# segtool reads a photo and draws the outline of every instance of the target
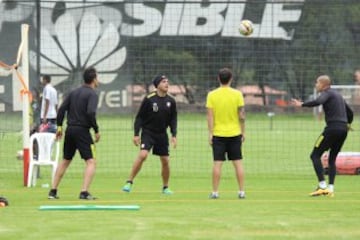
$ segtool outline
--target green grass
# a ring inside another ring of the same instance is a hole
[[[358,221],[360,209],[360,176],[338,176],[336,180],[336,196],[332,198],[324,197],[312,198],[307,195],[316,186],[316,179],[309,158],[311,147],[324,125],[305,115],[283,116],[275,116],[271,130],[268,117],[257,115],[248,115],[246,141],[244,147],[244,162],[246,169],[246,186],[247,198],[243,200],[237,199],[237,189],[231,164],[225,164],[220,189],[220,199],[214,200],[207,199],[211,188],[211,153],[207,141],[206,123],[204,115],[181,115],[179,121],[179,147],[171,152],[171,164],[172,170],[171,187],[176,193],[170,197],[161,194],[159,162],[153,155],[147,161],[135,182],[133,190],[129,195],[120,191],[128,174],[137,150],[131,143],[132,121],[131,117],[100,117],[102,140],[97,146],[98,158],[98,170],[90,191],[100,199],[94,202],[86,202],[77,200],[80,188],[83,163],[77,156],[60,186],[59,193],[61,199],[53,201],[46,200],[48,189],[40,187],[44,183],[49,183],[49,171],[43,167],[37,187],[25,189],[22,185],[22,161],[14,160],[14,154],[21,146],[21,137],[15,133],[7,133],[1,136],[0,171],[0,195],[6,196],[10,202],[10,207],[0,209],[0,240],[37,239],[155,239],[328,239],[358,239],[360,235]],[[138,205],[142,208],[138,211],[38,211],[40,205],[77,205],[79,204],[118,205]],[[355,131],[350,134],[343,151],[360,151],[359,122],[354,123]]]
[[[1,220],[0,225],[1,239],[78,239],[91,237],[101,239],[242,239],[357,239],[360,235],[360,230],[358,226],[358,214],[360,210],[360,184],[357,177],[352,176],[342,176],[338,178],[338,185],[339,190],[335,198],[320,197],[316,198],[311,198],[306,195],[313,183],[312,179],[307,179],[299,176],[293,177],[289,176],[266,178],[248,176],[247,183],[247,198],[241,201],[236,198],[234,179],[228,177],[224,178],[221,187],[221,198],[217,200],[211,200],[207,199],[210,181],[205,176],[201,178],[191,177],[173,179],[173,188],[177,190],[173,196],[162,196],[159,189],[155,187],[160,179],[144,177],[139,178],[133,192],[128,194],[119,191],[121,183],[115,179],[96,179],[93,188],[100,199],[94,202],[99,205],[130,205],[137,204],[142,208],[138,211],[39,211],[38,206],[43,205],[71,205],[84,204],[84,202],[76,199],[80,183],[79,179],[65,180],[60,192],[61,199],[57,201],[50,201],[45,199],[48,189],[40,188],[26,189],[15,186],[4,191],[10,200],[11,207],[0,209]]]

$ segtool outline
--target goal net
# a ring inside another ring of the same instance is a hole
[[[343,96],[345,100],[351,107],[356,108],[360,107],[360,85],[333,85],[331,86],[334,90],[335,89]]]
[[[82,83],[82,74],[85,67],[93,66],[98,70],[100,86],[97,90],[99,101],[97,115],[102,140],[96,144],[98,163],[97,174],[104,177],[126,178],[139,149],[132,144],[134,117],[142,100],[152,89],[151,78],[160,73],[164,73],[169,77],[170,85],[169,91],[176,99],[178,110],[178,147],[170,150],[172,176],[189,176],[209,177],[212,164],[212,155],[208,140],[205,103],[207,93],[219,86],[216,76],[219,68],[230,67],[234,72],[232,86],[243,92],[246,106],[246,140],[243,146],[244,165],[249,176],[260,175],[276,176],[286,174],[290,176],[307,174],[314,176],[309,156],[315,140],[324,127],[324,121],[314,120],[313,109],[295,108],[288,104],[290,98],[306,99],[313,94],[314,78],[322,73],[341,80],[337,84],[350,85],[354,69],[360,66],[358,36],[358,24],[360,20],[357,2],[336,0],[321,5],[318,1],[281,1],[210,0],[138,1],[69,1],[0,1],[0,32],[0,60],[11,66],[15,61],[20,41],[19,27],[22,22],[31,25],[29,36],[29,90],[41,89],[40,76],[51,75],[51,82],[58,92],[60,105],[64,96]],[[0,77],[0,130],[4,135],[1,145],[0,158],[0,177],[9,175],[20,180],[22,171],[22,161],[16,160],[16,152],[23,148],[21,132],[28,132],[23,130],[22,115],[23,102],[19,93],[22,88],[21,82],[10,77]],[[343,147],[344,151],[360,151],[359,117],[355,115],[354,132],[350,133]],[[140,174],[150,176],[159,176],[159,164],[158,157],[150,155]],[[341,88],[342,93],[355,112],[359,112],[356,88]],[[83,162],[77,153],[68,174],[68,178],[81,178],[83,170]],[[250,19],[254,25],[254,33],[246,38],[237,31],[242,19]],[[224,164],[224,172],[233,173],[231,164]],[[39,119],[34,111],[34,122]],[[343,31],[332,31],[336,27]]]
[[[331,88],[334,89],[341,94],[347,103],[352,109],[355,113],[356,112],[360,109],[360,85],[331,85]],[[314,108],[314,113],[320,120],[323,113],[322,106],[318,106],[320,107]],[[318,95],[315,88],[314,91],[313,98],[316,98]]]

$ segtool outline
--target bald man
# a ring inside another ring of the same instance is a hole
[[[331,80],[329,76],[325,75],[322,75],[317,78],[315,86],[317,92],[321,93],[319,97],[314,100],[305,102],[296,99],[292,99],[292,105],[299,107],[313,107],[322,105],[325,115],[326,126],[322,133],[316,141],[312,152],[310,156],[319,182],[317,189],[313,192],[309,196],[314,196],[327,195],[333,197],[334,195],[334,184],[336,172],[336,167],[335,163],[337,155],[340,151],[347,136],[347,133],[353,120],[353,113],[351,109],[340,94],[331,88]],[[328,168],[329,166],[329,185],[327,186],[324,176],[323,165],[322,167],[321,158],[322,154],[329,149]]]

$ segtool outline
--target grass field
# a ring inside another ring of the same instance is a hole
[[[201,115],[181,115],[179,119],[179,147],[171,152],[172,173],[171,186],[175,193],[171,196],[163,196],[160,192],[159,161],[151,155],[135,182],[133,191],[129,194],[120,191],[137,151],[131,144],[131,117],[100,117],[102,140],[97,146],[98,158],[98,171],[90,191],[100,198],[94,202],[85,202],[77,199],[81,182],[81,174],[84,165],[77,156],[59,188],[60,199],[53,201],[47,200],[47,193],[49,189],[40,185],[49,182],[49,172],[44,168],[35,188],[23,188],[22,183],[22,162],[15,159],[15,153],[21,146],[21,139],[17,133],[9,132],[1,136],[0,171],[0,195],[6,196],[10,202],[10,207],[0,209],[0,240],[37,239],[157,239],[359,239],[360,231],[358,222],[360,209],[360,176],[338,176],[336,180],[336,196],[332,198],[325,197],[311,198],[306,195],[316,186],[316,181],[309,158],[311,148],[323,125],[309,116],[275,116],[271,127],[268,117],[257,114],[248,116],[246,139],[244,146],[244,162],[246,169],[246,186],[247,198],[243,200],[237,199],[237,190],[232,168],[229,163],[224,166],[219,199],[215,200],[207,199],[211,188],[211,153],[206,141],[207,137],[205,117]],[[40,205],[140,205],[140,211],[38,211]],[[359,120],[353,124],[356,131],[350,133],[343,151],[360,151]]]

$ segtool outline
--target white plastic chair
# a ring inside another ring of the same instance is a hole
[[[53,182],[58,163],[60,148],[60,142],[56,140],[56,134],[52,133],[42,132],[44,133],[34,133],[30,138],[30,143],[29,150],[30,158],[29,163],[28,176],[27,187],[36,186],[37,173],[40,166],[48,165],[52,166],[52,180]],[[34,153],[34,143],[37,142],[37,153]]]

